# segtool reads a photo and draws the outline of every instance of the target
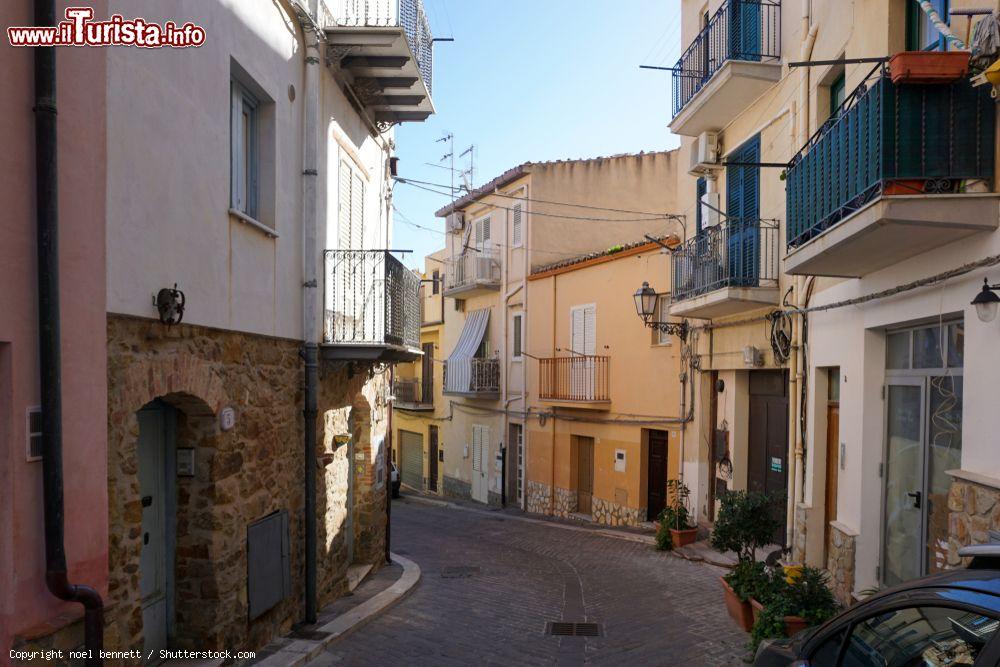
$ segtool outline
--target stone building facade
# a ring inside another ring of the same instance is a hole
[[[174,447],[194,449],[194,476],[177,476],[175,531],[174,605],[175,633],[171,644],[179,648],[230,647],[258,648],[302,619],[303,579],[303,374],[297,341],[184,325],[171,327],[140,318],[110,315],[108,319],[109,454],[108,461],[109,522],[111,527],[109,603],[113,606],[107,622],[106,647],[118,649],[143,648],[143,617],[140,590],[140,559],[143,541],[137,453],[139,430],[138,411],[155,401],[171,406],[176,419]],[[346,591],[346,569],[353,562],[379,565],[383,560],[385,517],[384,454],[381,447],[386,420],[379,375],[352,372],[348,365],[323,364],[320,370],[320,431],[317,437],[318,602],[321,606]],[[276,511],[288,511],[291,591],[282,601],[252,621],[248,621],[247,525]],[[236,410],[235,425],[223,431],[218,414],[227,406]]]

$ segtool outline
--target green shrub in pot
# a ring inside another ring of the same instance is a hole
[[[721,508],[715,523],[711,538],[711,546],[720,552],[733,551],[740,562],[751,562],[755,560],[757,549],[773,542],[773,537],[780,524],[776,514],[777,503],[773,495],[747,491],[727,491],[720,496]]]

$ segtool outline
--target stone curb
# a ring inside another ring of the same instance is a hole
[[[271,656],[256,664],[262,667],[300,667],[319,656],[328,647],[346,635],[382,614],[408,595],[419,581],[422,573],[418,564],[402,556],[391,553],[392,561],[402,566],[403,572],[399,579],[385,590],[363,603],[339,616],[325,625],[315,628],[316,631],[330,634],[321,640],[296,639]]]
[[[509,520],[554,527],[566,530],[596,534],[607,537],[651,545],[655,545],[655,538],[651,536],[615,530],[610,528],[590,528],[562,523],[557,520],[550,520],[536,519],[508,514],[498,510],[489,510],[470,507],[456,503],[429,498],[419,495],[407,495],[404,499],[442,507],[486,515],[502,515],[505,520]]]

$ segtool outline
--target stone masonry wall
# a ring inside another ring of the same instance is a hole
[[[600,498],[594,497],[592,501],[593,520],[598,523],[614,526],[638,526],[646,520],[646,508],[633,508]]]
[[[461,499],[471,500],[471,484],[469,483],[446,475],[443,478],[443,491],[444,495]]]
[[[554,516],[567,517],[571,514],[576,513],[578,508],[578,496],[576,491],[559,487],[555,487],[555,493]]]
[[[534,481],[528,480],[526,486],[526,505],[528,513],[543,514],[551,514],[552,507],[551,492],[551,487],[547,485]]]
[[[989,530],[1000,530],[1000,490],[992,487],[963,479],[954,478],[948,496],[948,543],[947,566],[951,568],[968,565],[958,554],[959,549],[964,546],[990,542]]]
[[[137,449],[139,430],[136,412],[156,398],[177,409],[176,446],[194,449],[195,476],[177,478],[176,535],[176,637],[170,639],[172,648],[259,648],[278,635],[288,632],[302,614],[303,578],[302,475],[303,375],[299,342],[184,325],[169,328],[151,320],[109,315],[108,336],[110,584],[108,601],[114,605],[107,623],[105,646],[110,649],[143,648],[142,612],[139,595],[142,509],[139,495]],[[380,392],[367,369],[352,373],[350,366],[321,363],[317,444],[318,593],[320,606],[344,592],[348,550],[346,539],[348,486],[354,476],[354,562],[382,563],[385,513],[383,438],[372,441],[373,413],[380,411]],[[257,619],[247,621],[246,544],[247,525],[279,509],[289,512],[292,594]],[[237,416],[233,430],[221,431],[218,415],[225,406],[234,408]],[[355,460],[347,458],[351,440]]]
[[[837,525],[833,524],[830,528],[827,568],[831,576],[830,584],[836,598],[843,606],[849,606],[853,601],[852,596],[855,580],[855,563],[856,537],[841,530]]]

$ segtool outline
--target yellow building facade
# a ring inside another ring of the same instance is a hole
[[[442,481],[444,493],[485,503],[527,506],[528,463],[533,457],[532,431],[542,418],[531,404],[536,390],[532,378],[537,362],[528,346],[536,326],[546,326],[552,315],[547,306],[532,304],[529,276],[541,267],[609,249],[647,234],[662,236],[676,234],[681,222],[671,213],[675,210],[676,154],[672,151],[589,159],[523,164],[511,169],[437,212],[446,221],[445,322],[442,338],[445,364],[444,395],[448,404],[447,420],[442,427],[443,458]]]
[[[679,478],[688,410],[680,371],[681,353],[677,337],[642,327],[631,296],[648,276],[665,273],[669,266],[667,243],[676,245],[678,237],[669,237],[664,244],[644,240],[598,255],[538,268],[529,278],[528,291],[532,320],[526,353],[530,353],[528,368],[529,400],[526,505],[529,512],[584,518],[608,525],[638,525],[657,518],[666,501],[667,480]]]
[[[393,459],[398,468],[402,485],[409,489],[435,494],[442,494],[442,468],[441,427],[447,415],[447,406],[443,398],[443,363],[441,359],[442,339],[445,317],[445,301],[442,293],[443,289],[444,251],[440,250],[425,257],[420,290],[421,316],[420,344],[423,357],[409,364],[398,364],[393,371],[392,440]]]

